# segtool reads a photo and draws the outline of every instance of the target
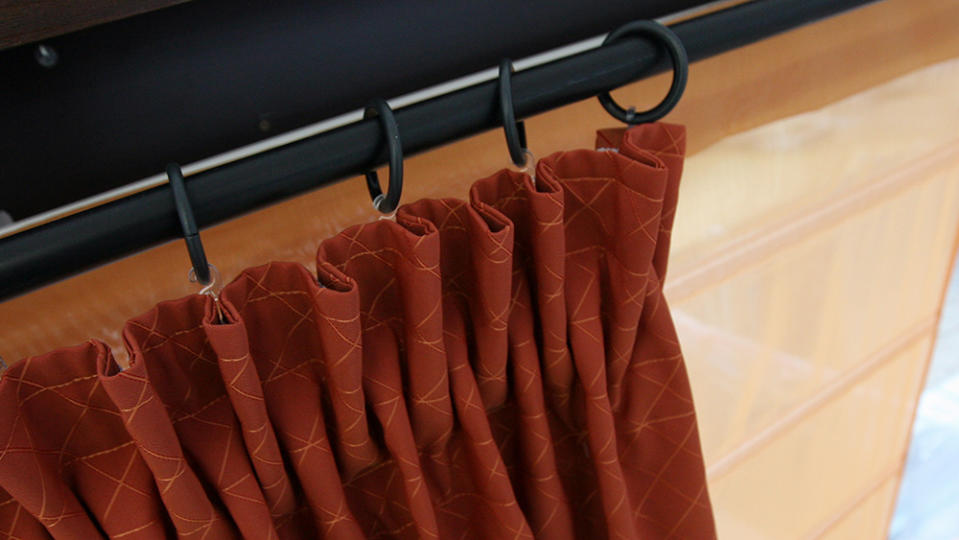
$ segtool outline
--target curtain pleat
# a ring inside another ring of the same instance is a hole
[[[394,218],[352,227],[320,243],[315,276],[299,264],[276,262],[246,270],[221,291],[222,321],[210,297],[196,295],[164,303],[127,323],[123,335],[132,366],[121,370],[104,344],[95,341],[24,360],[9,368],[0,384],[0,530],[19,538],[599,538],[715,537],[691,392],[662,287],[686,139],[683,127],[661,123],[599,133],[598,149],[557,153],[538,162],[535,177],[506,170],[475,183],[466,200],[423,200],[401,207]]]

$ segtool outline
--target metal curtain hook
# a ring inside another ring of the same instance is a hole
[[[217,268],[212,264],[208,264],[209,271],[211,275],[210,281],[204,285],[199,279],[194,268],[191,268],[188,272],[188,281],[195,283],[199,283],[204,286],[197,293],[204,296],[204,294],[212,296],[216,300],[218,300],[218,292],[217,288],[220,280],[220,275]]]
[[[659,38],[664,44],[673,64],[673,79],[669,90],[665,98],[656,106],[646,111],[636,112],[634,108],[625,109],[616,103],[608,92],[601,93],[598,98],[603,107],[614,117],[630,125],[652,122],[658,120],[670,112],[679,101],[684,91],[688,77],[688,55],[679,37],[667,27],[654,21],[643,20],[628,23],[618,28],[609,34],[604,41],[603,46],[629,35],[640,34]]]
[[[499,69],[498,84],[501,119],[511,160],[516,166],[521,167],[527,164],[528,156],[525,122],[516,120],[511,87],[511,75],[514,70],[511,59],[505,58],[500,61]]]
[[[209,265],[196,224],[192,208],[185,188],[185,184],[181,169],[176,163],[169,163],[166,169],[168,178],[172,191],[176,210],[183,232],[183,237],[186,243],[192,266],[192,273],[195,277],[196,281],[203,285],[208,286],[212,284],[212,278]]]
[[[388,192],[384,195],[375,169],[365,173],[366,183],[375,208],[386,215],[392,213],[398,206],[403,186],[403,155],[398,126],[391,108],[385,100],[377,98],[368,105],[364,112],[364,120],[374,115],[378,116],[381,127],[385,133],[389,154],[389,179]]]

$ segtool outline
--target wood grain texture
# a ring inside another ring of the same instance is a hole
[[[0,0],[0,50],[70,32],[178,4],[188,0],[90,0],[74,1],[52,0]]]
[[[693,65],[685,98],[667,120],[688,124],[690,151],[695,152],[722,138],[771,121],[819,107],[924,66],[959,55],[959,33],[954,32],[954,21],[959,20],[959,3],[930,0],[888,0]],[[182,242],[171,242],[0,304],[0,354],[8,362],[93,338],[105,340],[123,362],[120,332],[124,322],[160,301],[196,292],[195,286],[187,282],[188,258]],[[352,224],[377,219],[360,177],[260,210],[202,232],[210,259],[227,279],[232,279],[241,269],[274,260],[297,260],[311,268],[315,249],[321,240]],[[509,164],[502,133],[495,130],[407,160],[404,200],[408,202],[424,197],[465,197],[472,182]],[[616,125],[595,100],[587,100],[527,120],[531,148],[537,157],[559,150],[593,145],[594,129]],[[669,83],[665,75],[615,91],[618,100],[641,108],[659,99]]]

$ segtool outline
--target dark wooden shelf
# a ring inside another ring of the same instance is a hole
[[[54,0],[0,0],[0,50],[79,30],[100,24],[117,20],[182,3],[189,0],[88,0],[76,1]]]

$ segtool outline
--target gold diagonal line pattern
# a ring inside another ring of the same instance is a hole
[[[682,357],[661,287],[676,191],[685,138],[682,126],[655,124],[601,133],[603,146],[618,146],[621,152],[565,151],[539,161],[536,186],[523,172],[503,171],[475,183],[468,200],[424,200],[399,208],[395,218],[356,226],[320,243],[316,263],[329,288],[299,264],[275,262],[246,270],[220,293],[228,323],[209,320],[210,299],[195,296],[166,302],[129,322],[124,331],[132,367],[121,371],[99,341],[31,358],[12,366],[0,381],[0,531],[11,537],[42,538],[51,533],[88,537],[153,538],[174,531],[183,538],[488,538],[521,539],[607,536],[611,538],[715,537],[696,421]]]

